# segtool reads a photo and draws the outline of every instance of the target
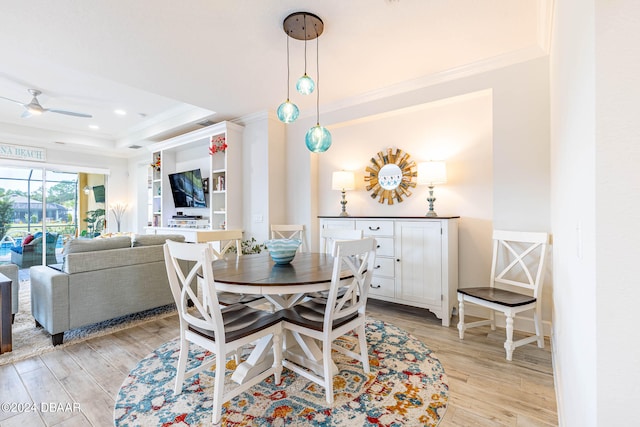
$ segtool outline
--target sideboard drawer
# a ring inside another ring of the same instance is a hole
[[[393,236],[394,225],[393,221],[377,220],[356,220],[356,229],[362,229],[365,236],[379,236],[383,235],[388,236]]]
[[[373,275],[376,277],[387,277],[394,278],[394,267],[395,263],[393,258],[376,257],[375,265]]]
[[[394,297],[395,293],[395,280],[391,278],[387,278],[373,277],[370,285],[369,292],[372,296],[373,295],[388,297]]]
[[[376,239],[377,245],[376,256],[387,257],[394,257],[394,242],[393,238],[389,237],[377,237]]]

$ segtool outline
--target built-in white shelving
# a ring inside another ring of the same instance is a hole
[[[149,221],[148,233],[157,234],[165,232],[169,229],[174,233],[180,230],[242,228],[242,173],[241,148],[243,127],[229,122],[223,122],[158,143],[154,146],[151,158],[151,165],[159,163],[159,167],[150,166],[149,191]],[[206,207],[176,208],[171,190],[169,179],[170,174],[194,170],[200,169],[205,191]]]

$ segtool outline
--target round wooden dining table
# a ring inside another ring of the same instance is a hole
[[[291,307],[308,293],[326,290],[330,288],[333,269],[333,256],[322,253],[297,253],[292,263],[280,265],[273,262],[268,254],[260,254],[220,259],[213,262],[213,271],[217,291],[262,295],[280,309]],[[340,279],[352,277],[345,271]]]
[[[216,291],[261,295],[271,302],[275,310],[285,309],[292,306],[304,298],[309,293],[327,290],[331,287],[334,259],[330,254],[318,253],[298,253],[290,264],[279,265],[274,263],[268,254],[261,254],[226,257],[213,262],[213,269]],[[317,343],[311,338],[297,334],[291,335],[286,334],[284,341],[284,357],[309,367],[315,371],[322,373],[322,352]],[[248,358],[238,366],[232,376],[233,380],[240,384],[271,366],[273,360],[271,352],[272,339],[267,337],[258,341]],[[341,279],[349,279],[352,275],[346,271],[341,274]],[[335,365],[333,371],[338,371]]]

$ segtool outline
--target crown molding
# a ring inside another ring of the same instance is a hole
[[[543,57],[549,54],[537,44],[532,46],[462,66],[450,69],[393,85],[353,97],[324,105],[320,109],[322,113],[331,112],[409,92],[491,71]]]

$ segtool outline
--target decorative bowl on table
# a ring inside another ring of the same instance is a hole
[[[298,249],[302,242],[302,239],[272,239],[266,241],[265,244],[273,261],[277,264],[288,264],[293,260]]]

